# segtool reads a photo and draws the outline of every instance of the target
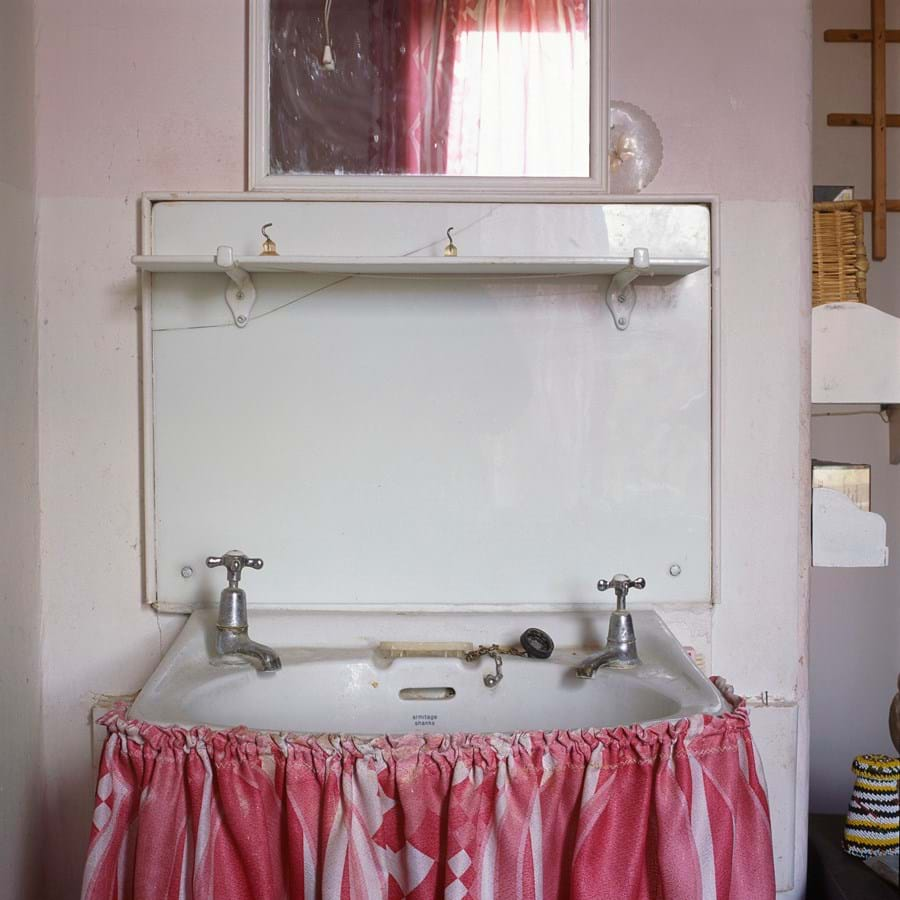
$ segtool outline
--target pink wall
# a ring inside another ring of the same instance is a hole
[[[0,328],[0,541],[0,605],[4,624],[0,631],[0,720],[3,738],[0,756],[0,870],[5,897],[37,898],[36,840],[40,799],[40,733],[41,723],[39,551],[37,396],[38,345],[34,258],[35,248],[34,144],[34,54],[32,8],[28,0],[13,0],[3,6],[3,24],[0,30],[0,186],[0,307],[4,314]]]
[[[46,622],[43,649],[45,712],[45,897],[76,897],[91,814],[91,739],[87,721],[95,692],[130,693],[141,686],[181,621],[177,616],[159,621],[148,607],[142,609],[137,280],[130,258],[136,247],[139,195],[149,188],[239,190],[244,186],[243,92],[244,88],[244,2],[151,0],[99,0],[70,4],[38,1],[38,136],[37,171],[41,226],[39,281],[41,301],[41,460],[43,595]]]
[[[664,138],[664,164],[650,189],[654,192],[714,192],[724,200],[790,200],[807,204],[809,125],[805,99],[809,90],[809,3],[805,0],[763,0],[750,4],[732,0],[692,0],[688,2],[656,2],[652,0],[611,0],[610,98],[627,100],[645,108],[655,120]]]
[[[38,184],[41,237],[38,274],[41,302],[41,478],[44,635],[43,656],[46,795],[42,850],[49,898],[76,897],[91,811],[92,772],[88,715],[97,692],[128,693],[140,687],[180,624],[178,617],[158,617],[141,605],[141,566],[137,280],[129,258],[136,244],[136,202],[142,190],[241,190],[244,185],[244,4],[238,0],[92,0],[70,5],[37,0]],[[795,240],[802,250],[809,168],[807,107],[809,76],[807,4],[798,0],[695,0],[689,3],[612,0],[612,96],[637,102],[653,114],[665,137],[667,158],[653,190],[718,192],[734,206],[722,211],[734,273],[777,256],[777,249]],[[761,690],[759,661],[746,658],[747,632],[769,652],[769,684],[793,700],[803,701],[801,550],[795,504],[788,516],[773,516],[772,554],[745,523],[736,538],[753,549],[744,569],[734,565],[733,593],[762,595],[762,607],[733,603],[716,611],[723,659],[750,690]],[[759,457],[769,480],[751,501],[781,512],[801,494],[805,443],[800,406],[804,380],[801,351],[778,395],[733,420],[730,440],[736,448],[758,439],[784,449],[778,458]],[[778,282],[794,301],[771,300],[763,318],[737,276],[731,292],[737,328],[756,329],[755,341],[734,337],[729,355],[736,367],[754,366],[771,334],[802,348],[803,321],[793,305],[806,277],[806,265],[787,255],[775,260],[788,273]],[[782,588],[772,593],[760,574],[767,563]],[[793,795],[779,798],[779,810],[793,810]],[[770,607],[773,613],[768,630],[757,620]],[[797,753],[787,737],[788,761]]]

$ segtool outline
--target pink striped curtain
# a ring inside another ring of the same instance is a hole
[[[587,177],[590,173],[590,29],[588,0],[455,0],[459,8],[455,26],[455,45],[449,72],[448,108],[444,118],[447,150],[446,173],[456,175],[556,177]]]
[[[379,141],[373,152],[381,169],[416,174],[520,176],[589,176],[590,27],[587,0],[379,0],[378,21],[373,21],[372,33],[380,36],[373,60],[383,91],[379,121]],[[383,21],[391,21],[391,29],[384,29]]]
[[[761,900],[774,897],[773,855],[766,792],[743,701],[734,697],[735,711],[717,717],[699,716],[647,727],[493,735],[412,735],[363,739],[165,727],[124,719],[120,710],[103,719],[110,732],[101,763],[82,897],[86,900],[309,900],[367,900],[377,898],[528,900],[560,898],[634,900]]]

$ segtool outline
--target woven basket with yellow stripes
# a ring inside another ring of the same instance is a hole
[[[897,853],[900,848],[900,798],[898,794],[898,782],[900,778],[900,759],[879,755],[862,755],[855,758],[852,768],[856,778],[844,827],[843,848],[846,853],[861,858]]]

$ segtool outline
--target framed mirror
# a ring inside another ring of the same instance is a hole
[[[607,0],[251,0],[250,61],[249,187],[253,190],[386,193],[427,197],[494,194],[593,193],[606,190],[607,63]]]

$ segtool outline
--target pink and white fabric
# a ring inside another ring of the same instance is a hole
[[[590,173],[590,29],[588,0],[381,0],[372,6],[372,61],[379,89],[376,137],[370,146],[371,163],[376,170],[414,174],[587,177]]]
[[[603,900],[761,900],[775,896],[769,811],[762,771],[752,743],[745,702],[732,696],[734,711],[718,716],[697,716],[646,727],[487,735],[410,735],[369,739],[167,727],[125,719],[120,709],[103,718],[110,732],[102,757],[82,900],[366,900],[401,898],[459,900]]]

